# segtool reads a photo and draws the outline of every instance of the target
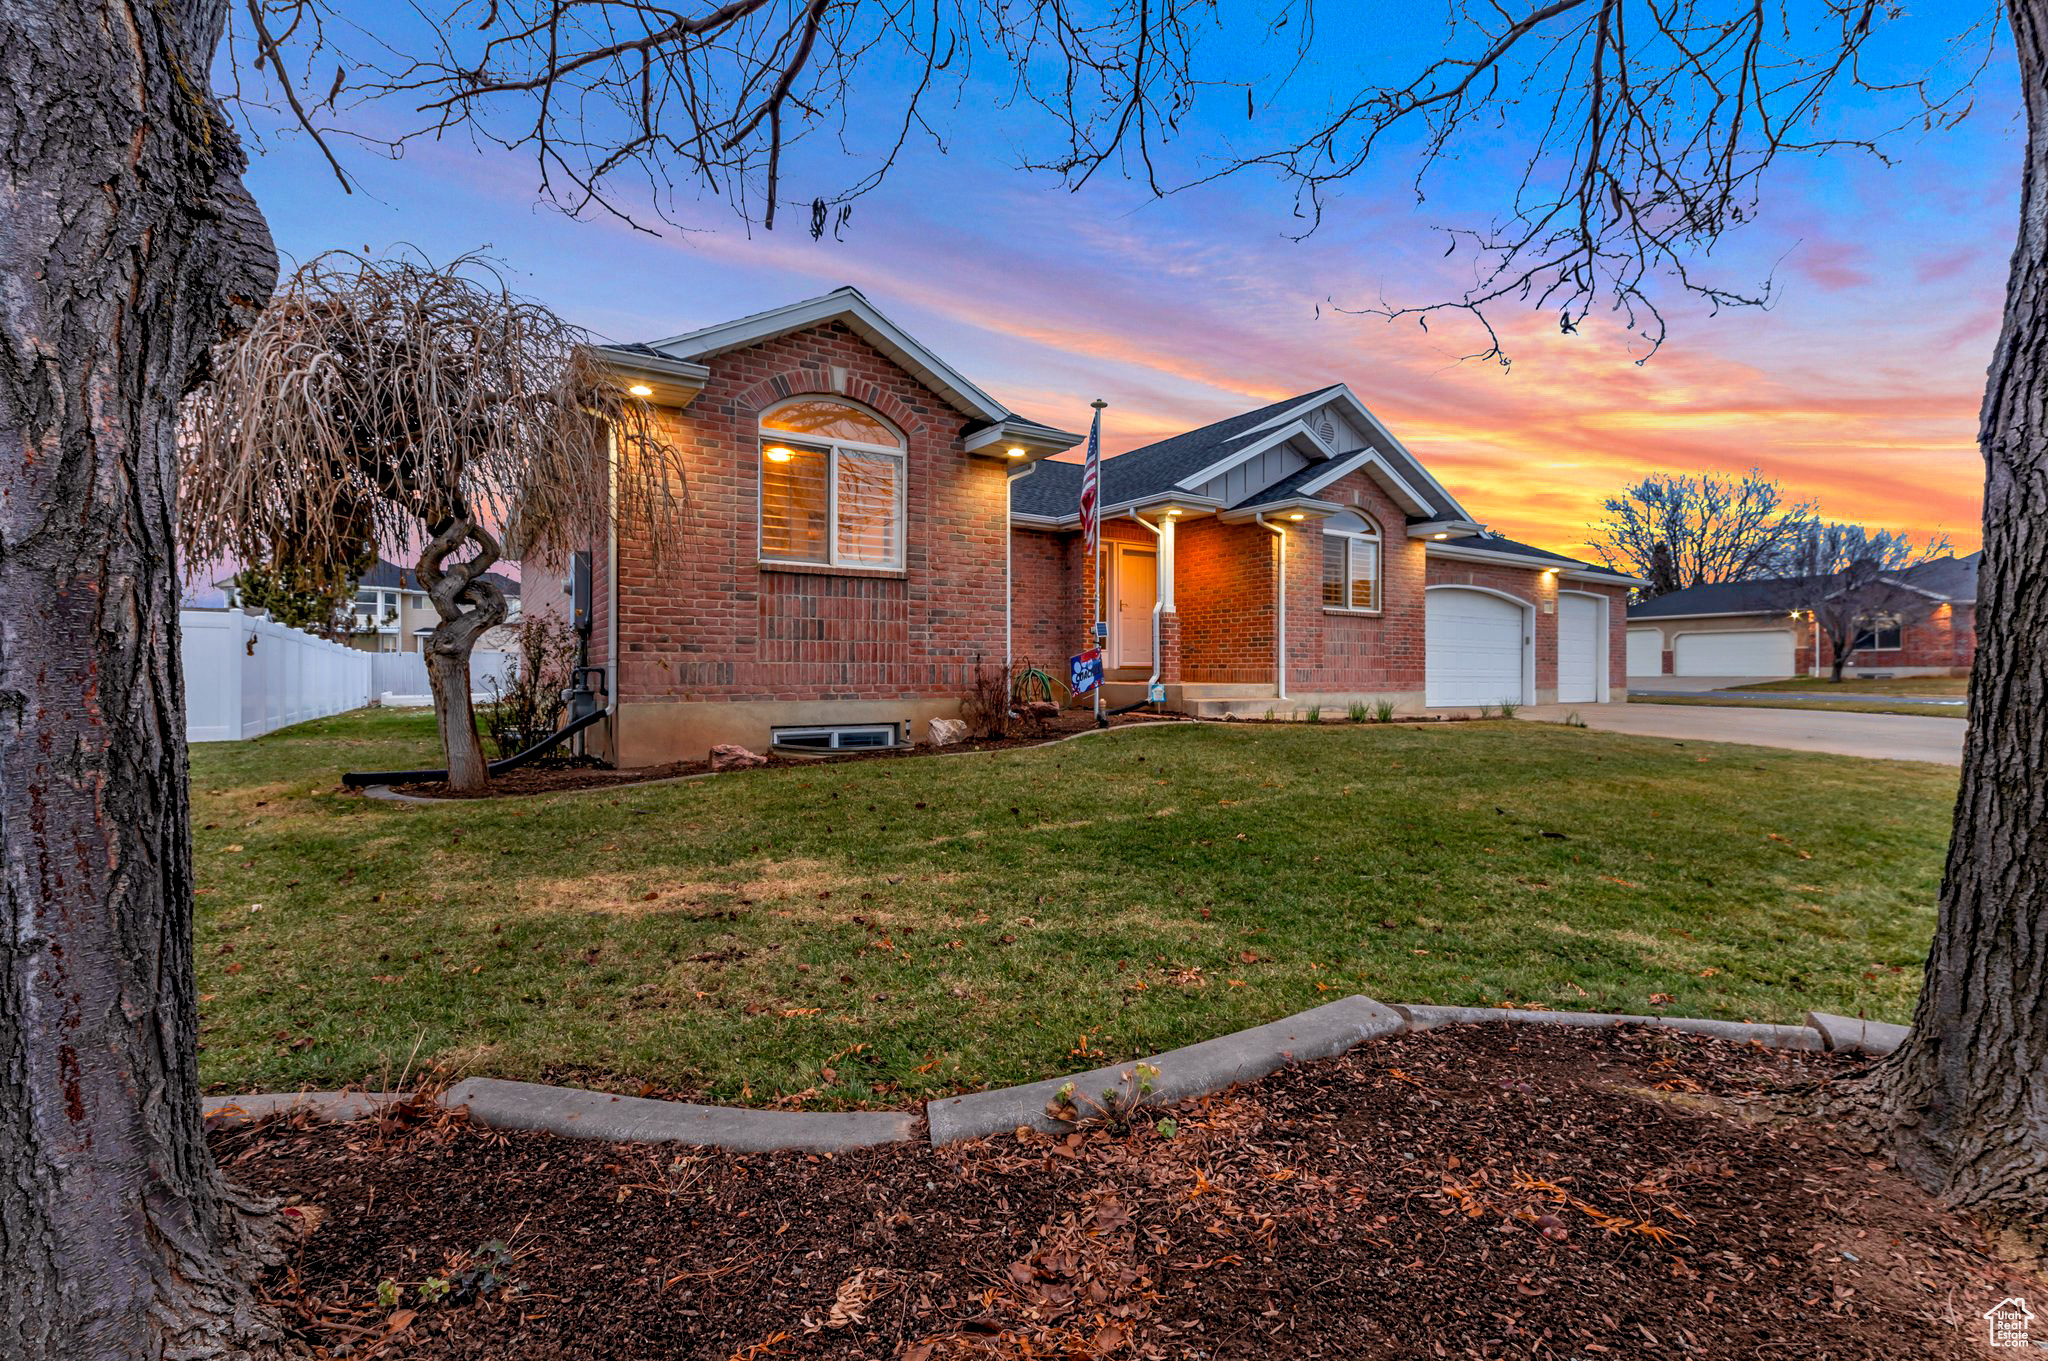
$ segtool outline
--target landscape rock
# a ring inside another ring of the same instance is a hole
[[[1061,711],[1059,705],[1049,700],[1036,700],[1028,703],[1026,707],[1027,715],[1035,719],[1045,720],[1057,718]]]
[[[970,732],[966,721],[956,719],[934,718],[929,722],[930,742],[935,748],[956,744],[965,740]]]
[[[714,771],[726,771],[761,766],[767,763],[766,757],[753,752],[743,746],[735,744],[719,744],[712,747],[709,754],[710,769]]]

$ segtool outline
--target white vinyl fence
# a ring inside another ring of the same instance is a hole
[[[286,726],[364,706],[372,699],[371,654],[235,610],[185,610],[180,612],[188,742],[229,741],[258,736]]]
[[[431,688],[423,655],[419,653],[378,653],[369,655],[371,662],[371,693],[383,702],[393,704],[427,704]],[[516,670],[514,655],[493,651],[476,651],[471,654],[471,690],[473,701],[489,700],[499,689],[507,688]]]

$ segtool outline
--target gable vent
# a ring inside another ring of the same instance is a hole
[[[1325,412],[1319,418],[1315,427],[1318,436],[1327,444],[1334,445],[1336,434],[1335,422],[1329,413]]]

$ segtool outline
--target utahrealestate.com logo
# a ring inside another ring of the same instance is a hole
[[[1989,1330],[1989,1344],[1994,1347],[2016,1347],[2025,1348],[2029,1346],[2029,1322],[2033,1317],[2022,1298],[2012,1297],[2004,1300],[1986,1312],[1985,1317]]]

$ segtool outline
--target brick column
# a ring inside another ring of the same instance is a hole
[[[1159,646],[1158,667],[1160,684],[1168,686],[1181,684],[1181,647],[1179,614],[1172,611],[1162,611],[1159,623]]]

